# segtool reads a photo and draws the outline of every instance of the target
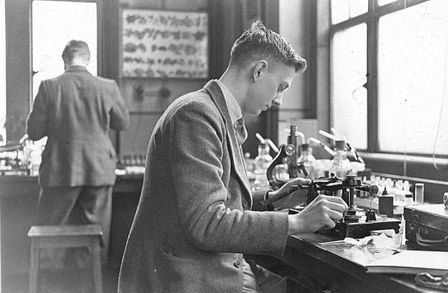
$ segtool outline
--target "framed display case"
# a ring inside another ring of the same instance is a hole
[[[120,67],[121,77],[138,78],[173,78],[204,79],[208,78],[208,14],[204,12],[192,12],[159,10],[133,9],[123,8],[121,22],[121,58]]]

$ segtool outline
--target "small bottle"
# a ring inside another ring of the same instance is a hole
[[[247,152],[245,153],[244,154],[244,158],[246,165],[247,172],[254,172],[254,158],[253,160],[250,156],[250,154],[251,153]]]
[[[404,180],[406,181],[403,181],[403,185],[402,188],[405,194],[405,195],[409,193],[411,193],[410,190],[410,184],[408,180]]]
[[[394,246],[396,249],[400,249],[405,242],[406,241],[405,234],[405,220],[403,214],[401,217],[401,222],[399,226],[399,230],[398,233],[395,234],[393,238],[394,238]]]
[[[415,200],[416,204],[423,204],[424,202],[424,184],[422,183],[416,183],[415,186]]]
[[[273,159],[270,155],[269,152],[270,149],[268,143],[260,143],[258,146],[258,154],[254,162],[255,167],[254,171],[255,175],[255,179],[253,187],[253,190],[268,189],[269,187],[269,182],[266,173],[269,166]]]
[[[413,195],[411,192],[406,192],[405,194],[404,205],[406,206],[410,206],[414,204]]]
[[[443,201],[444,206],[445,204],[445,209],[448,209],[448,192],[444,192],[442,199]]]
[[[39,172],[39,168],[41,163],[41,153],[38,148],[33,148],[30,154],[30,175],[33,176],[38,176]]]
[[[402,183],[402,187],[401,188],[404,199],[403,198],[404,204],[404,206],[414,205],[413,195],[411,191],[410,193],[409,182],[408,180],[404,180]]]
[[[274,168],[273,173],[273,175],[276,180],[285,182],[289,180],[288,166],[287,162],[284,162],[284,163],[276,165]]]
[[[351,166],[349,161],[347,158],[346,144],[345,141],[341,140],[342,141],[336,141],[335,144],[334,156],[332,161],[332,165],[330,168],[329,172],[335,174],[335,176],[341,179],[345,179],[347,175],[351,175]]]
[[[314,156],[312,154],[312,149],[309,144],[302,144],[301,147],[301,152],[297,162],[299,165],[303,164],[308,173],[308,178],[313,179],[315,179],[315,171],[314,169],[316,160]]]

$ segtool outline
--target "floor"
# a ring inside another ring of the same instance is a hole
[[[50,271],[43,271],[39,277],[39,283],[40,293],[90,293],[93,291],[89,287],[91,280],[92,272],[85,270],[87,271],[66,271],[62,272]],[[28,274],[14,274],[16,275],[2,276],[2,293],[29,293],[28,280]],[[103,293],[117,293],[118,268],[114,268],[102,267],[103,283]]]
[[[57,271],[39,270],[39,293],[93,293],[92,287],[90,287],[92,280],[91,278],[92,274],[90,270],[78,271]],[[28,273],[23,273],[6,276],[2,276],[2,287],[1,293],[29,293]],[[103,282],[103,293],[117,293],[117,284],[119,269],[103,266],[102,270]],[[285,276],[291,276],[297,273],[273,258],[269,258],[269,263],[263,258],[253,256],[254,260],[280,275]],[[309,280],[299,283],[289,278],[287,282],[288,289],[287,292],[316,292],[309,290],[310,286],[303,286]]]

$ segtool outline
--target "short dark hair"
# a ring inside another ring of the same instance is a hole
[[[62,55],[62,57],[65,63],[72,61],[75,57],[79,57],[84,58],[87,60],[91,59],[90,58],[90,51],[88,46],[86,42],[79,40],[72,40],[67,43],[67,44],[64,49]]]
[[[242,35],[235,41],[230,54],[230,64],[246,64],[255,60],[266,58],[284,63],[284,64],[294,66],[296,72],[302,72],[306,69],[307,61],[296,53],[289,42],[277,33],[266,28],[260,20],[256,20],[248,30],[244,31]]]

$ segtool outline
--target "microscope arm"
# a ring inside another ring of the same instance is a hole
[[[260,203],[262,206],[266,206],[270,205],[275,202],[285,197],[298,190],[299,188],[298,186],[294,186],[281,193],[274,196],[261,201]]]
[[[274,177],[274,170],[277,165],[282,164],[284,160],[287,156],[286,151],[286,145],[281,145],[278,153],[273,160],[269,166],[266,173],[270,186],[274,188],[275,189],[281,187],[287,181],[281,181]]]

